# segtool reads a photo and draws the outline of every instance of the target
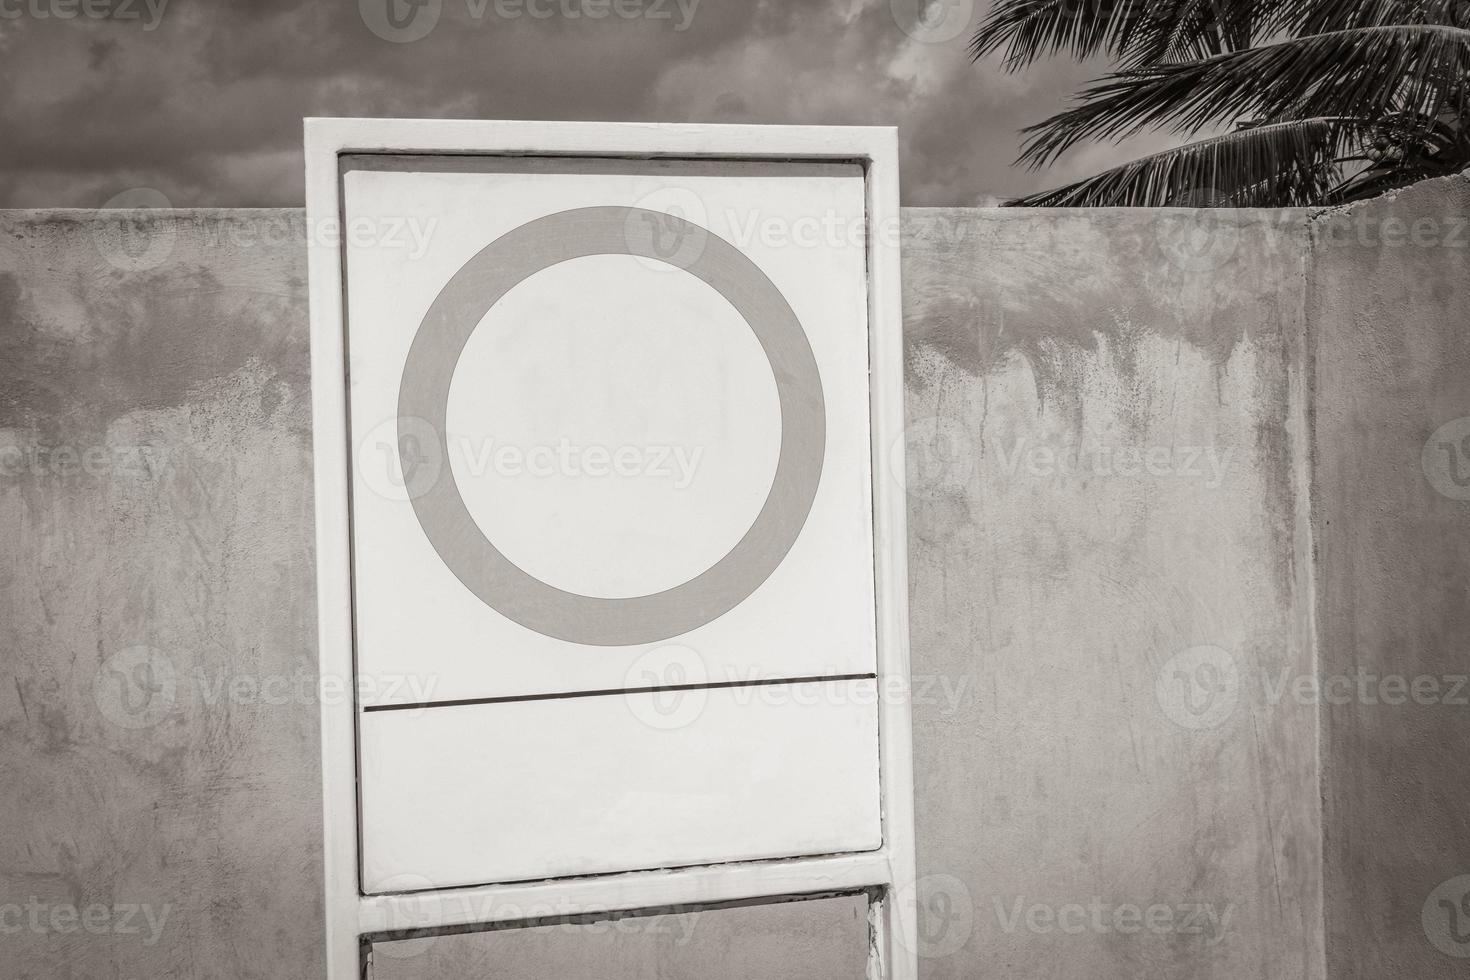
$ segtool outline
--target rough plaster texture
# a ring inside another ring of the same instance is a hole
[[[0,934],[0,975],[13,978],[306,977],[321,973],[318,735],[311,679],[315,669],[305,251],[297,246],[236,245],[200,232],[250,232],[260,213],[213,212],[172,226],[170,258],[153,269],[127,270],[116,223],[77,211],[0,215],[0,651],[8,676],[0,686],[0,897],[0,902],[38,906]]]
[[[1463,670],[1466,507],[1425,488],[1418,449],[1437,424],[1467,414],[1464,251],[1325,250],[1321,222],[1299,213],[917,211],[904,214],[918,822],[924,977],[1323,977],[1323,839],[1330,976],[1449,975],[1457,965],[1425,942],[1418,915],[1430,887],[1467,868],[1458,788],[1466,777],[1456,709],[1343,705],[1322,714],[1326,835],[1321,830],[1316,753],[1320,702],[1282,685],[1317,681],[1314,628],[1325,673],[1363,663],[1403,672]],[[85,212],[0,213],[0,650],[13,682],[0,685],[0,902],[25,916],[0,918],[0,974],[9,977],[320,977],[319,832],[304,253],[299,210],[160,214],[142,226]],[[524,956],[597,957],[627,974],[691,961],[601,939],[572,948],[524,945]],[[790,904],[762,926],[784,949],[830,966],[824,929]],[[1465,184],[1418,190],[1370,207],[1412,217],[1465,211]],[[712,918],[697,948],[734,951],[744,932]],[[711,953],[702,976],[743,975],[740,957]],[[450,945],[476,963],[492,938]]]
[[[927,878],[926,977],[1168,978],[1321,977],[1315,712],[1295,705],[1274,708],[1260,697],[1262,678],[1311,673],[1308,529],[1300,458],[1304,455],[1302,220],[1278,213],[1052,212],[925,210],[908,213],[903,257],[909,412],[911,623],[919,699],[915,707],[919,872]],[[971,685],[958,701],[921,697],[931,677]]]
[[[1308,310],[1316,340],[1314,477],[1324,722],[1323,767],[1328,962],[1333,980],[1465,977],[1470,960],[1450,957],[1425,940],[1430,932],[1462,957],[1470,954],[1470,880],[1430,898],[1441,883],[1470,872],[1470,723],[1466,637],[1470,637],[1470,440],[1470,264],[1470,180],[1432,181],[1409,192],[1314,217]]]

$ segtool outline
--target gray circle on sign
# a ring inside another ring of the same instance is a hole
[[[719,561],[694,578],[662,592],[627,598],[591,597],[559,589],[523,571],[494,546],[471,516],[449,466],[430,484],[409,494],[418,521],[436,552],[463,585],[487,605],[518,624],[553,638],[589,645],[618,646],[657,642],[686,633],[723,615],[749,597],[783,561],[807,520],[822,472],[825,449],[825,402],[816,360],[799,321],[780,291],[750,259],[727,241],[676,216],[629,207],[600,206],[558,212],[521,225],[493,241],[464,264],[437,295],[412,341],[401,380],[398,420],[426,420],[437,439],[442,458],[447,458],[446,421],[451,381],[468,339],[487,313],[510,289],[537,272],[565,261],[594,255],[624,254],[667,262],[692,274],[721,294],[741,314],[761,345],[774,375],[781,413],[781,444],[772,486],[757,517],[740,541]],[[666,257],[656,236],[669,230],[699,237],[705,245],[694,254]]]

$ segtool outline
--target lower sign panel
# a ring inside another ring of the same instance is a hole
[[[741,907],[613,917],[585,922],[565,917],[533,926],[373,942],[369,980],[537,980],[606,980],[610,977],[737,977],[767,980],[854,980],[864,975],[870,939],[866,894]]]
[[[554,877],[875,849],[881,846],[877,698],[872,678],[520,701],[365,712],[360,720],[363,891],[378,894]]]

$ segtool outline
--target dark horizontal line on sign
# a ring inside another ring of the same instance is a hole
[[[806,676],[798,677],[640,687],[493,697],[371,705],[365,706],[362,710],[369,712],[499,704],[641,694],[774,686],[821,682],[835,682],[859,680],[876,680],[876,673]]]
[[[554,174],[632,176],[750,176],[773,177],[863,177],[862,161],[825,158],[804,160],[685,157],[641,158],[628,156],[562,155],[352,153],[339,156],[339,172],[344,175],[353,171],[470,174]]]

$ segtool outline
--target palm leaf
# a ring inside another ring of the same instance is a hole
[[[1430,24],[1465,27],[1470,25],[1470,7],[1461,0],[1350,0],[1344,3],[1333,0],[1288,0],[1281,11],[1280,23],[1293,35],[1310,35],[1363,27],[1416,24]]]
[[[1005,47],[1007,70],[1017,71],[1043,58],[1065,50],[1079,59],[1105,53],[1129,66],[1146,64],[1163,58],[1176,59],[1207,56],[1249,44],[1258,24],[1268,19],[1267,9],[1278,5],[1256,0],[1021,0],[996,4],[974,34],[968,50],[975,61]]]
[[[1263,125],[1156,153],[1068,185],[1010,202],[1008,206],[1076,207],[1120,206],[1129,207],[1206,206],[1253,207],[1311,203],[1327,191],[1336,175],[1335,161],[1341,147],[1352,139],[1362,124],[1357,119],[1313,118]]]
[[[1433,118],[1455,97],[1456,87],[1447,81],[1462,78],[1470,64],[1470,30],[1440,25],[1413,24],[1356,28],[1294,38],[1185,63],[1167,63],[1117,72],[1082,93],[1082,103],[1023,131],[1030,135],[1020,159],[1038,168],[1085,139],[1122,139],[1151,126],[1171,124],[1174,131],[1191,133],[1246,117],[1279,122],[1291,117],[1348,117],[1377,118],[1406,108]]]

